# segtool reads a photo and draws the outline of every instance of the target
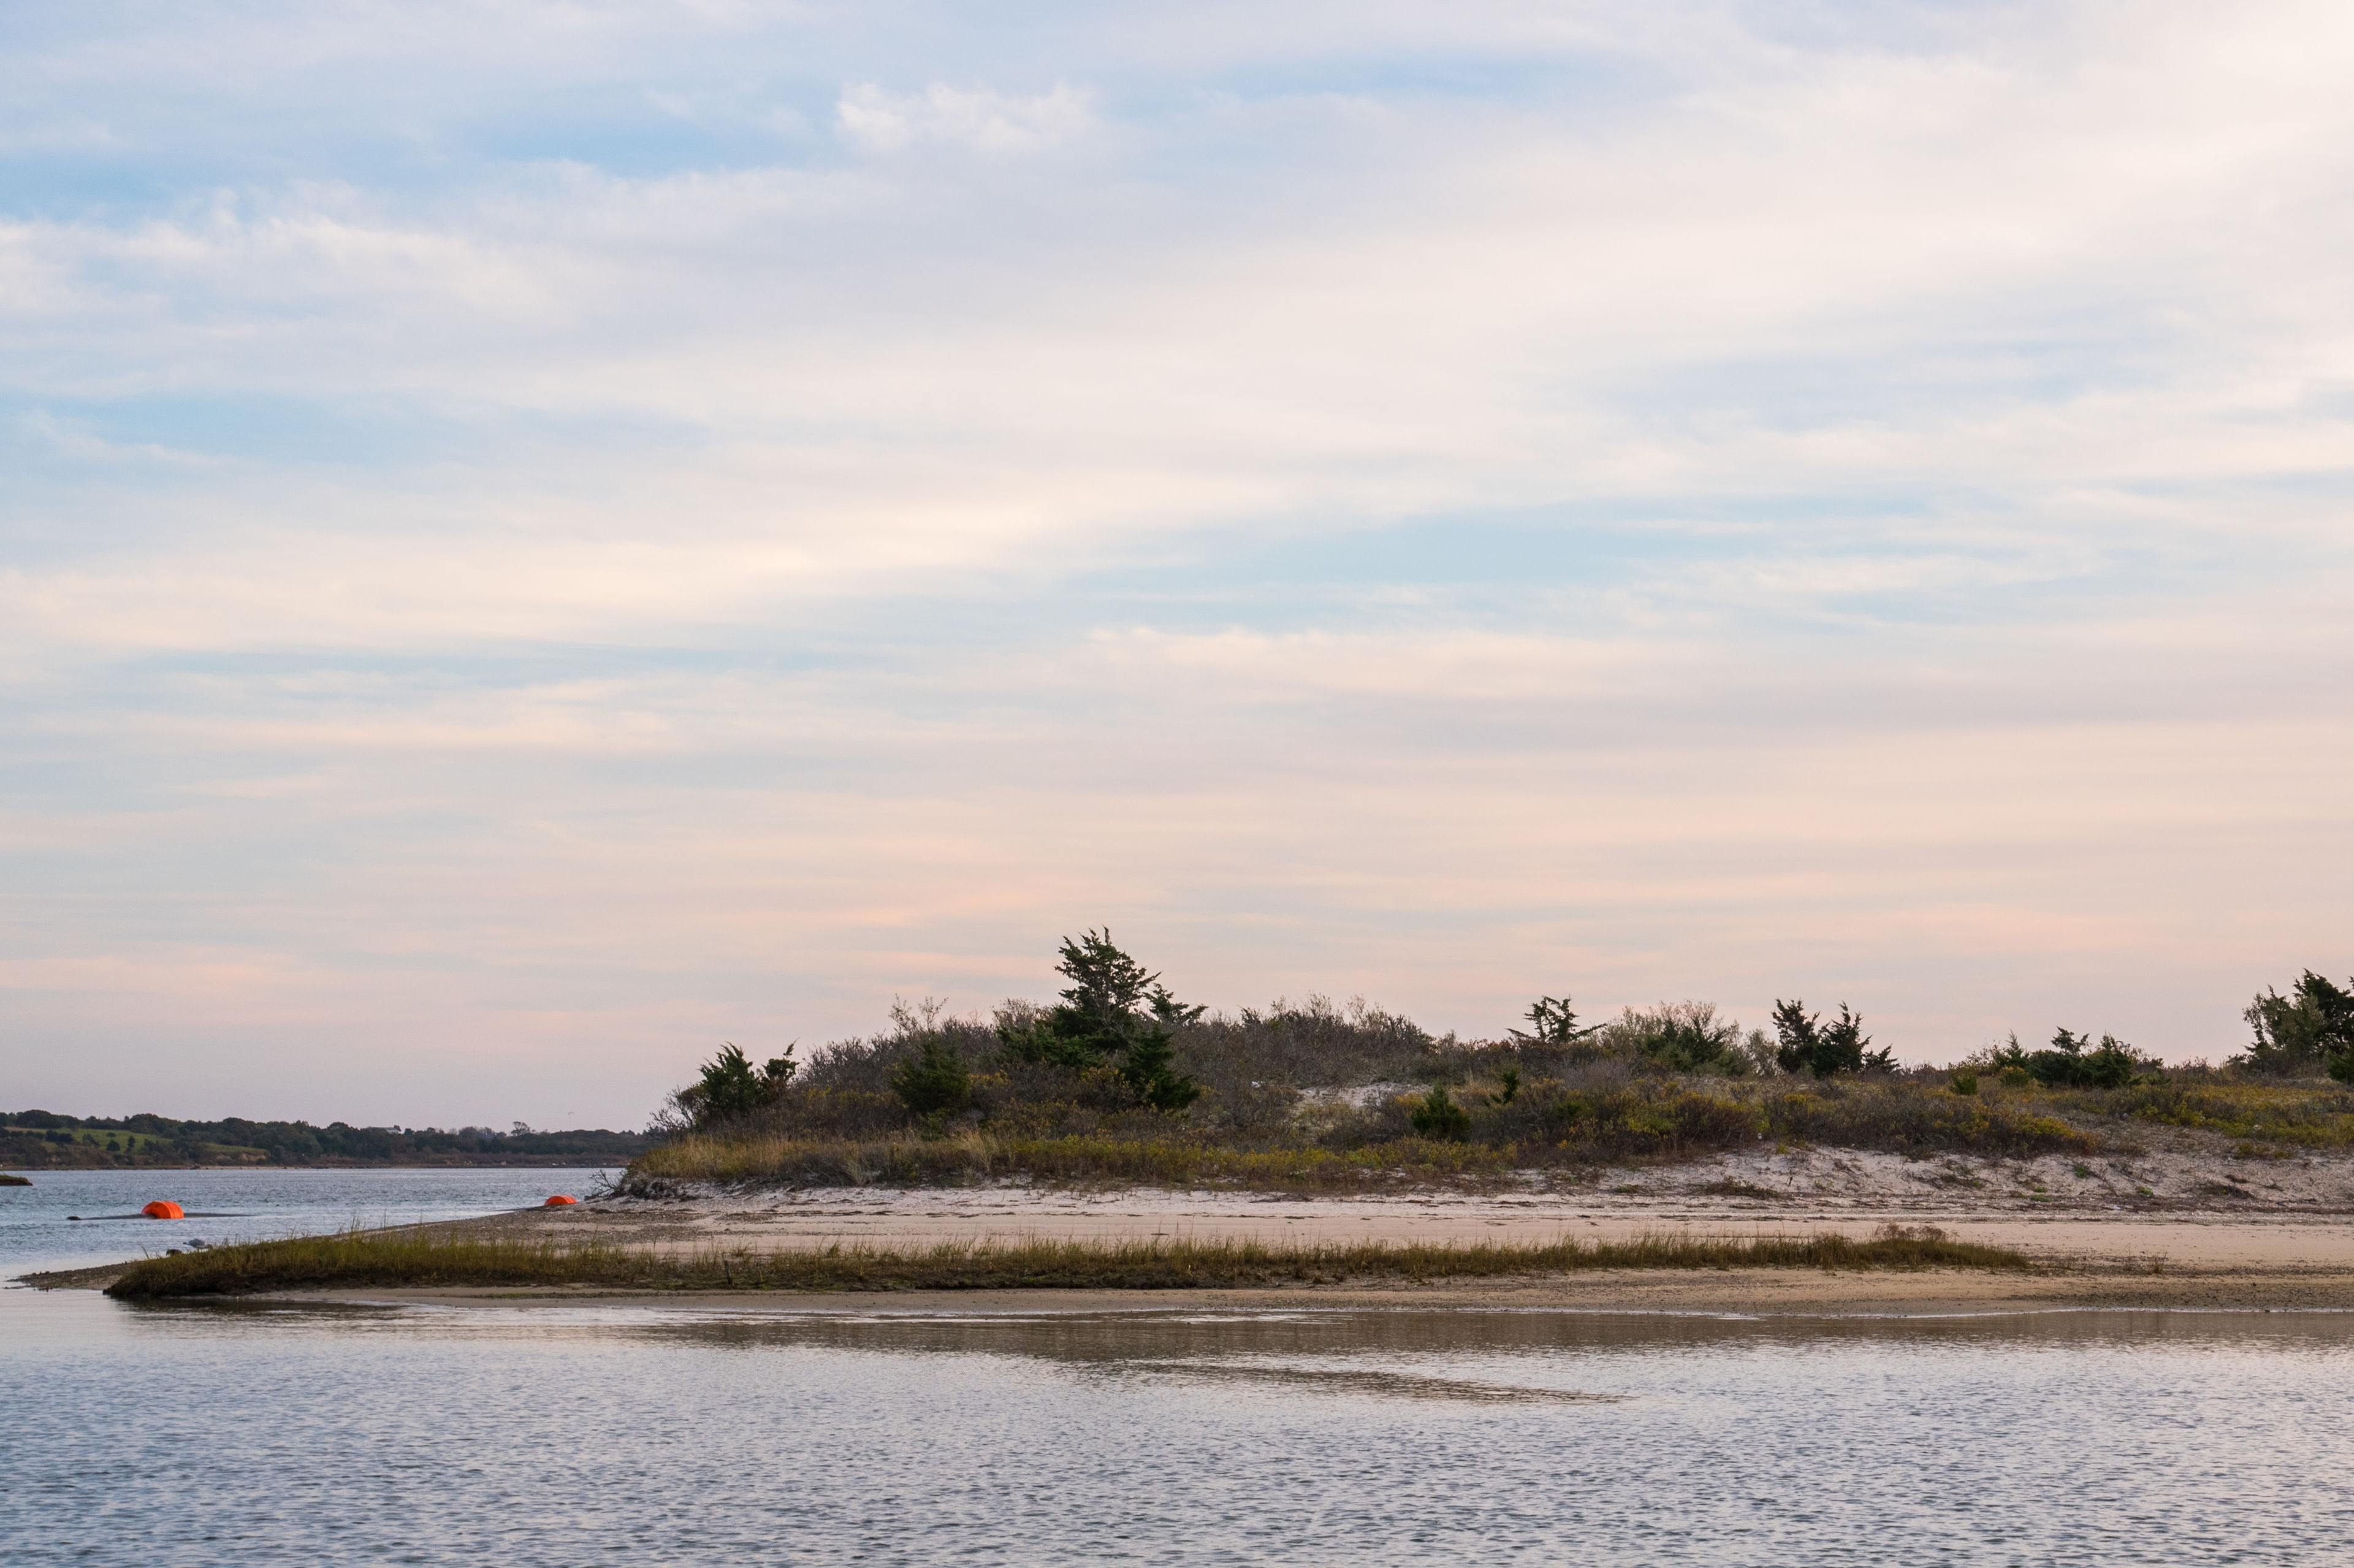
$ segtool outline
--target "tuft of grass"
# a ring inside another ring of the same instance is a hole
[[[927,1248],[895,1250],[859,1245],[763,1252],[742,1249],[666,1255],[592,1240],[565,1243],[444,1234],[351,1233],[250,1244],[142,1260],[107,1290],[119,1298],[167,1298],[339,1287],[583,1287],[662,1290],[865,1290],[1024,1288],[1156,1289],[1401,1279],[1412,1282],[1614,1269],[1846,1268],[2030,1268],[2029,1260],[2015,1251],[1954,1240],[1935,1227],[1889,1225],[1862,1242],[1835,1234],[1734,1239],[1660,1234],[1616,1242],[1564,1238],[1548,1243],[1268,1245],[1257,1241],[1162,1239],[1113,1242],[1026,1239],[942,1243]]]

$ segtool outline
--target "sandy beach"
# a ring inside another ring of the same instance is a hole
[[[1738,1238],[1838,1232],[1861,1240],[1886,1224],[1935,1224],[1956,1239],[2018,1250],[2039,1266],[2032,1272],[1751,1270],[1703,1272],[1619,1271],[1439,1285],[1402,1283],[1154,1292],[981,1291],[941,1293],[934,1308],[1021,1310],[1317,1299],[1320,1302],[1748,1312],[1946,1312],[2084,1308],[2354,1309],[2354,1167],[2340,1160],[2246,1162],[2167,1156],[2105,1162],[1908,1160],[1893,1156],[1818,1150],[1794,1154],[1739,1156],[1615,1173],[1579,1186],[1337,1196],[1135,1188],[1042,1189],[1014,1184],[928,1189],[690,1190],[664,1199],[593,1197],[575,1207],[523,1211],[431,1228],[608,1242],[664,1253],[716,1249],[758,1253],[855,1245],[904,1252],[945,1243],[1245,1239],[1291,1246],[1373,1241],[1434,1244],[1621,1240],[1660,1232]],[[317,1298],[514,1301],[517,1290],[369,1290],[314,1292]],[[758,1298],[775,1308],[853,1306],[842,1292],[801,1298],[761,1291]],[[870,1299],[899,1310],[923,1309],[928,1293],[896,1292]],[[102,1285],[113,1271],[92,1268],[44,1284]],[[564,1299],[624,1299],[610,1292],[560,1290]]]

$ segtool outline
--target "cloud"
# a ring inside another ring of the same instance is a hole
[[[187,1043],[275,1071],[337,1020],[383,1051],[472,1052],[508,1094],[558,1039],[611,1066],[607,1119],[629,1119],[712,1037],[864,1028],[891,991],[1035,991],[1061,930],[1111,917],[1196,993],[1229,1004],[1318,985],[1484,1030],[1548,986],[1605,1004],[1703,991],[1753,1012],[1787,985],[1859,1001],[1915,1056],[2065,1017],[2178,1052],[2225,1050],[2241,998],[2331,928],[2311,870],[2343,850],[2346,535],[2354,29],[2327,7],[1451,6],[1045,8],[1014,23],[944,7],[532,5],[451,13],[354,5],[134,17],[101,7],[15,35],[0,154],[61,124],[106,127],[0,215],[1,719],[0,911],[31,938],[0,1006],[11,1031],[93,1066],[37,1094],[77,1104]],[[546,1118],[532,1104],[423,1104],[348,1063],[303,1082],[378,1098],[284,1114]]]
[[[919,93],[894,94],[870,83],[847,87],[837,104],[836,120],[843,138],[870,151],[888,153],[923,144],[947,145],[992,154],[1036,152],[1068,143],[1087,134],[1097,126],[1090,94],[1060,82],[1045,95],[1009,96],[984,90],[961,90],[936,82]]]

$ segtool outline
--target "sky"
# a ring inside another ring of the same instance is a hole
[[[1058,939],[1102,925],[1186,998],[1221,1008],[1350,996],[1475,1037],[1565,991],[1585,1016],[1692,997],[1758,1024],[1777,998],[1850,1004],[1908,1062],[2073,1026],[2176,1059],[2231,1054],[2258,988],[2354,969],[2354,11],[2331,4],[1616,3],[938,4],[17,0],[0,11],[0,1104],[87,1113],[634,1127],[725,1040],[761,1055],[882,1028],[893,999],[1049,997]]]

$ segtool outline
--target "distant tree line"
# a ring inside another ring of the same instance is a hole
[[[356,1127],[339,1121],[318,1127],[305,1121],[190,1120],[143,1113],[123,1118],[83,1117],[33,1109],[0,1114],[0,1166],[96,1168],[146,1165],[525,1165],[628,1160],[651,1145],[644,1133],[602,1129],[540,1130],[518,1123],[504,1130],[472,1126],[456,1128]]]

